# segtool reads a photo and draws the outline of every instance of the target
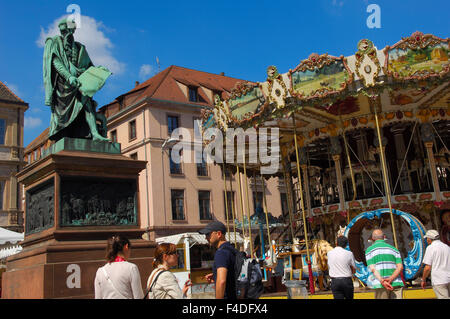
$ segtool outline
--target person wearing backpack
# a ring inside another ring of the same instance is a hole
[[[218,221],[213,221],[204,228],[199,231],[200,234],[204,234],[211,247],[215,247],[217,250],[214,257],[213,272],[205,276],[205,279],[210,283],[215,282],[215,295],[216,299],[227,299],[232,300],[237,299],[236,290],[236,285],[235,264],[237,251],[235,249],[225,238],[226,228],[224,224]]]

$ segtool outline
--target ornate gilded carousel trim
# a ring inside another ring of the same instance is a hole
[[[237,126],[246,127],[255,125],[257,122],[256,120],[253,124],[252,122],[262,116],[270,108],[270,104],[267,100],[259,84],[255,84],[248,82],[238,82],[235,86],[231,91],[230,96],[224,100],[228,107],[229,112],[228,117],[229,115],[230,126]],[[238,97],[245,95],[253,89],[259,89],[263,95],[265,101],[257,108],[256,112],[248,112],[242,115],[242,119],[239,119],[233,115],[232,110],[230,106],[230,101]]]
[[[222,131],[226,131],[228,129],[228,125],[231,113],[230,112],[227,104],[222,101],[221,100],[219,95],[215,95],[214,98],[215,104],[213,110],[214,116],[218,125],[218,126]]]
[[[376,65],[377,69],[373,76],[374,79],[379,75],[382,69],[381,65],[377,56],[377,51],[373,44],[371,40],[365,39],[359,41],[357,46],[358,50],[355,54],[356,61],[355,64],[355,73],[363,83],[366,86],[373,86],[376,84],[369,85],[366,81],[365,77],[360,74],[359,70],[366,54],[372,62]],[[364,71],[369,74],[372,71],[369,69]]]
[[[395,48],[405,49],[409,48],[414,50],[418,49],[422,49],[432,45],[438,44],[442,42],[448,41],[448,39],[445,40],[431,34],[424,34],[419,31],[415,31],[411,36],[407,37],[402,37],[402,40],[401,40],[389,48]]]
[[[441,202],[436,202],[434,193],[428,193],[418,193],[394,196],[392,205],[393,209],[400,210],[413,214],[421,212],[425,213],[422,217],[430,214],[435,209],[441,209],[448,206],[450,202],[448,199]],[[361,212],[388,208],[387,202],[384,197],[377,197],[373,198],[369,198],[352,201],[346,201],[344,206],[349,207],[351,216],[354,217]],[[314,215],[309,221],[318,225],[323,223],[329,225],[333,218],[345,217],[348,211],[338,209],[339,205],[337,204],[330,204],[325,206],[310,208]],[[447,192],[447,199],[450,195],[450,192]]]
[[[256,86],[258,86],[249,82],[237,82],[235,86],[231,91],[230,94],[225,100],[226,101],[233,99],[237,97],[241,97],[241,96],[246,94]]]
[[[200,112],[201,114],[202,128],[204,128],[204,125],[210,120],[211,116],[215,121],[214,112],[214,108],[208,107],[203,107]]]
[[[281,74],[280,74],[275,66],[269,66],[267,70],[267,74],[268,76],[267,80],[268,84],[268,94],[267,99],[268,97],[269,102],[275,106],[274,110],[279,108],[278,102],[273,98],[272,93],[274,82],[278,83],[282,88],[283,89],[283,93],[277,89],[275,93],[278,97],[283,96],[281,97],[284,101],[285,100],[289,91],[285,83]],[[260,87],[263,92],[263,90],[262,85],[260,83]]]
[[[346,58],[342,55],[338,57],[329,56],[327,53],[320,55],[316,53],[312,53],[308,59],[304,60],[293,70],[289,70],[288,74],[290,81],[290,88],[289,92],[292,96],[302,100],[317,99],[323,98],[343,91],[348,88],[349,84],[352,83],[354,75],[348,67]],[[330,87],[330,83],[320,83],[325,87],[312,91],[307,95],[295,92],[294,84],[292,74],[296,72],[306,72],[307,70],[312,71],[316,69],[321,69],[332,64],[338,62],[342,62],[344,69],[344,82],[342,82],[339,90],[336,90]]]
[[[408,64],[404,68],[412,71],[403,76],[397,72],[389,70],[392,61],[389,58],[389,52],[395,49],[399,49],[404,51],[408,49],[416,51],[440,44],[446,44],[448,48],[450,42],[450,38],[442,39],[431,34],[424,34],[420,31],[416,31],[411,36],[404,38],[392,46],[386,46],[383,51],[385,55],[385,63],[383,70],[386,75],[391,76],[396,80],[422,80],[437,77],[444,78],[442,77],[448,76],[450,69],[450,63],[444,64],[440,73],[429,69],[419,70],[414,72]]]
[[[429,122],[431,120],[443,119],[447,119],[450,115],[450,109],[445,110],[444,108],[431,108],[433,109],[426,107],[428,108],[422,108],[417,111],[415,116],[419,119],[421,123]]]

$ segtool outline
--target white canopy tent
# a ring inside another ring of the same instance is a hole
[[[24,233],[19,233],[8,230],[0,227],[0,259],[6,259],[6,258],[19,252],[23,249],[22,248],[19,244],[19,242],[24,240]]]
[[[191,245],[198,244],[202,244],[207,245],[208,243],[205,236],[199,233],[193,232],[184,233],[168,236],[157,238],[156,241],[158,243],[171,243],[176,245],[181,244],[185,242],[185,238],[189,238],[189,244]],[[244,240],[242,236],[238,233],[231,232],[226,234],[226,239],[231,243],[235,243],[235,234],[236,236],[236,242],[239,244],[243,244]]]

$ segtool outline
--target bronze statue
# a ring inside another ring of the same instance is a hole
[[[46,39],[43,60],[43,72],[45,92],[45,104],[51,106],[51,119],[49,135],[49,139],[56,141],[63,137],[82,138],[92,139],[96,141],[109,141],[106,137],[106,121],[105,117],[95,111],[97,104],[91,97],[84,94],[80,91],[81,83],[79,76],[81,75],[93,65],[84,45],[74,40],[74,34],[76,27],[74,22],[70,23],[66,18],[59,22],[60,35]],[[99,67],[99,69],[109,72],[105,67]],[[97,121],[101,122],[98,129],[97,125]]]

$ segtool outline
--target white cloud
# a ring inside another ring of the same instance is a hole
[[[34,117],[30,117],[26,116],[24,120],[24,127],[27,129],[33,129],[38,127],[42,125],[42,121],[40,118]]]
[[[154,69],[151,65],[147,64],[145,64],[140,67],[139,76],[141,80],[146,80],[153,72],[154,74]]]
[[[98,22],[93,18],[81,15],[81,26],[77,28],[74,35],[75,40],[85,45],[89,55],[95,66],[101,65],[106,67],[115,74],[123,73],[125,69],[125,64],[117,60],[113,55],[112,51],[114,46],[109,38],[107,37],[103,31],[112,32],[111,29],[107,28],[102,22]],[[39,47],[44,47],[45,41],[46,38],[60,34],[58,26],[58,22],[63,18],[67,16],[66,15],[57,19],[45,29],[41,27],[40,35],[36,42]]]

